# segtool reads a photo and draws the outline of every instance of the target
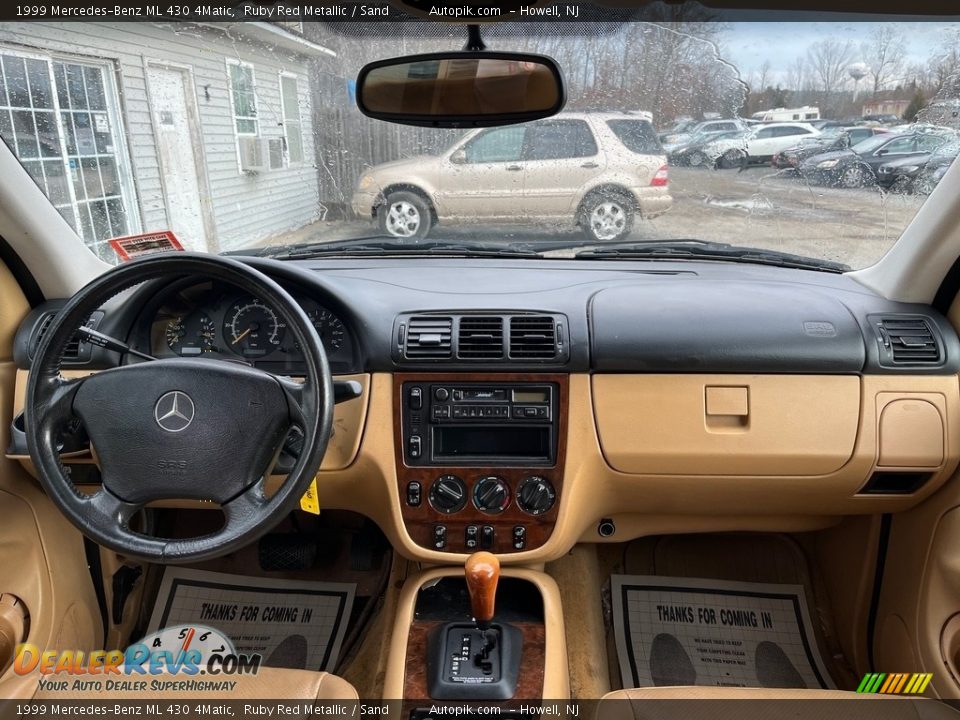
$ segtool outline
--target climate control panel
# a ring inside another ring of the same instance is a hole
[[[414,543],[431,551],[468,554],[481,549],[500,554],[522,552],[539,548],[549,539],[555,523],[562,494],[567,425],[567,377],[559,375],[499,375],[403,374],[395,376],[398,493],[405,526]]]

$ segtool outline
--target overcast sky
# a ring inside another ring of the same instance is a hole
[[[830,22],[804,21],[776,22],[743,21],[740,13],[728,12],[729,31],[724,34],[723,55],[739,69],[743,77],[747,78],[761,67],[765,60],[769,60],[774,82],[783,81],[788,67],[796,57],[804,55],[811,44],[830,36],[850,40],[857,45],[867,39],[871,30],[882,23],[858,21],[847,15],[836,14]],[[955,16],[936,21],[896,22],[897,27],[903,32],[906,42],[907,64],[926,60],[930,53],[944,35],[951,32],[960,32],[960,24]],[[810,13],[810,17],[821,19],[830,15]],[[795,18],[798,14],[792,12],[791,17]]]

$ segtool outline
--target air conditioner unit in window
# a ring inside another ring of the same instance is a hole
[[[248,136],[239,138],[240,156],[240,165],[243,172],[258,173],[282,168],[284,163],[284,147],[282,138],[264,138]]]

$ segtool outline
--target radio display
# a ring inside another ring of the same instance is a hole
[[[433,449],[434,459],[495,457],[499,458],[517,458],[547,461],[551,459],[550,444],[550,428],[545,426],[540,427],[520,426],[500,427],[478,426],[434,426],[433,431]]]
[[[549,401],[549,391],[546,389],[534,389],[530,390],[524,389],[514,389],[512,395],[513,402],[532,403],[545,403]]]

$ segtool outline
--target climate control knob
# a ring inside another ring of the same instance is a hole
[[[517,503],[522,510],[532,515],[540,515],[550,510],[554,505],[556,498],[556,492],[549,480],[540,476],[529,476],[520,483],[517,492]]]
[[[464,507],[468,498],[466,486],[460,478],[454,475],[443,475],[436,479],[431,486],[429,494],[429,501],[432,507],[442,513],[448,514],[456,512]]]
[[[498,514],[502,512],[510,505],[510,489],[504,480],[497,476],[486,476],[478,480],[474,485],[473,496],[475,506],[481,511],[488,514]]]

